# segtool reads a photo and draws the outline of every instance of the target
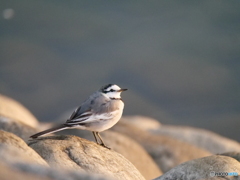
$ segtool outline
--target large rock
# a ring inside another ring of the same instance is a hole
[[[108,146],[113,150],[121,154],[131,162],[140,172],[145,178],[146,179],[152,179],[161,175],[162,173],[158,166],[157,165],[151,157],[142,146],[132,139],[122,134],[109,130],[100,133],[103,138],[103,139],[107,146]],[[92,132],[83,130],[75,129],[71,129],[67,130],[61,131],[55,134],[68,135],[75,135],[88,140],[95,142]]]
[[[105,180],[109,179],[100,176],[92,175],[85,173],[80,173],[76,171],[67,171],[63,169],[59,170],[51,168],[49,166],[43,158],[25,143],[22,139],[11,133],[0,130],[0,180],[10,180],[8,179],[20,180],[24,179],[25,180],[59,180],[63,179],[74,180],[80,179],[99,180]]]
[[[176,140],[176,139],[170,137],[157,135],[153,135],[148,132],[137,127],[131,124],[124,121],[120,121],[111,129],[117,132],[119,132],[128,136],[135,140],[143,146],[152,157],[161,169],[165,172],[174,167],[177,165],[190,160],[210,155],[212,154],[207,151],[190,144]]]
[[[45,160],[43,160],[39,154],[38,154],[25,143],[22,139],[11,133],[0,130],[0,157],[1,161],[3,161],[7,163],[18,162],[24,162],[33,164],[37,164],[41,165],[48,166],[48,165]]]
[[[162,125],[161,127],[160,127],[156,130],[152,130],[151,132],[155,133],[153,134],[165,135],[178,139],[185,142],[190,143],[198,147],[203,148],[210,152],[214,154],[227,152],[232,151],[239,151],[240,153],[240,143],[236,141],[227,138],[219,135],[210,131],[198,128],[183,126]]]
[[[28,109],[26,109],[23,105],[16,101],[8,97],[1,95],[0,96],[0,116],[5,117],[8,119],[13,119],[11,120],[19,121],[29,126],[34,128],[38,126],[38,122],[37,120]]]
[[[224,173],[223,175],[225,175],[225,171],[226,172],[231,173],[229,172],[234,172],[238,173],[239,176],[240,174],[240,163],[236,160],[230,157],[217,155],[213,155],[213,156],[206,157],[189,161],[179,165],[175,167],[161,176],[155,179],[156,180],[187,180],[194,180],[192,179],[200,180],[221,179],[221,177],[220,176],[219,178],[217,173]],[[239,177],[230,176],[224,176],[226,177],[222,177],[222,179],[240,179]]]
[[[125,180],[140,179],[138,180],[145,179],[134,166],[126,159],[121,155],[112,150],[110,150],[87,140],[74,136],[65,136],[56,136],[44,137],[37,139],[32,140],[29,144],[33,149],[37,152],[48,162],[50,166],[55,167],[61,168],[81,171],[85,171],[92,174],[99,174],[103,175],[117,179],[127,179]]]

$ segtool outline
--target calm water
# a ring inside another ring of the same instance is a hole
[[[209,129],[223,135],[240,141],[240,83],[239,79],[240,55],[240,23],[240,1],[204,1],[198,2],[180,1],[161,1],[145,2],[123,1],[116,2],[84,1],[10,1],[2,0],[0,4],[0,93],[11,97],[23,103],[41,121],[53,121],[59,118],[63,113],[76,107],[92,93],[103,85],[109,83],[115,83],[130,90],[123,94],[126,115],[133,115],[138,114],[153,117],[166,124],[187,125]]]

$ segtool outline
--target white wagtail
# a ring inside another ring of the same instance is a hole
[[[92,131],[97,144],[101,145],[108,148],[104,143],[99,133],[110,128],[116,124],[120,119],[122,115],[124,104],[120,96],[122,91],[126,91],[128,89],[122,89],[118,86],[114,84],[109,84],[104,86],[99,90],[95,92],[76,109],[65,123],[57,127],[54,127],[38,133],[31,136],[30,138],[37,138],[37,137],[56,132],[66,129],[77,128],[79,129]],[[97,137],[99,138],[100,142],[98,141]]]

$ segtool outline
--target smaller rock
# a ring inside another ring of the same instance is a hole
[[[214,156],[210,156],[197,159],[186,162],[179,165],[173,168],[161,176],[155,179],[156,180],[165,180],[169,179],[178,180],[194,180],[192,179],[200,180],[205,179],[203,180],[212,179],[222,179],[220,178],[235,179],[239,177],[229,176],[228,177],[225,173],[226,171],[227,173],[234,172],[240,174],[240,163],[236,160],[230,157],[217,155],[212,155]],[[217,177],[222,173],[222,171],[224,176]]]
[[[37,120],[30,111],[21,104],[15,100],[12,99],[6,96],[0,94],[0,116],[17,121],[19,121],[33,128],[35,128],[38,126],[38,122]]]
[[[127,123],[129,123],[141,129],[149,131],[152,130],[156,130],[160,128],[161,127],[161,123],[155,119],[149,117],[136,115],[137,116],[125,116],[121,118],[121,121],[123,121]]]

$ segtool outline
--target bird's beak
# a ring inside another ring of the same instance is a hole
[[[127,90],[129,89],[122,89],[118,90],[118,92],[122,92]]]

